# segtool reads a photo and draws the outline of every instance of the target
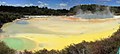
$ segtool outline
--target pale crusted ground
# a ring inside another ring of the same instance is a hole
[[[34,50],[38,50],[40,49],[47,48],[49,50],[53,49],[57,49],[59,50],[64,48],[64,47],[69,45],[73,43],[77,44],[78,43],[82,42],[84,40],[88,41],[92,41],[99,40],[103,38],[107,38],[113,34],[115,32],[116,32],[119,27],[119,18],[113,19],[112,18],[108,19],[90,19],[92,20],[81,19],[69,17],[63,16],[49,16],[51,17],[41,18],[33,18],[28,20],[24,20],[30,23],[27,25],[23,25],[12,23],[5,24],[2,28],[5,32],[7,34],[9,34],[9,36],[20,37],[22,37],[35,41],[37,45],[35,49],[34,47]]]

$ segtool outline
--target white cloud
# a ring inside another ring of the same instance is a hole
[[[38,1],[38,3],[42,3],[44,2]]]
[[[0,5],[4,5],[11,6],[20,6],[24,7],[27,6],[33,6],[35,5],[31,3],[27,4],[10,4],[5,2],[1,2],[0,0]]]
[[[111,1],[113,0],[94,0],[96,1],[107,2]]]
[[[61,9],[68,9],[68,4],[66,3],[60,3],[58,4],[57,4],[56,8]]]
[[[5,5],[12,6],[23,6],[21,7],[29,6],[33,6],[33,4],[7,4]]]
[[[39,4],[38,7],[47,7],[49,5],[45,3],[46,4]]]
[[[0,0],[0,5],[5,5],[7,3],[5,2],[1,2]]]
[[[110,2],[111,0],[98,0],[98,1],[101,1],[101,2]],[[96,0],[97,1],[97,0]]]
[[[112,1],[110,0],[105,0],[108,1]]]
[[[23,6],[21,7],[29,6],[33,6],[33,4],[32,3],[28,4],[9,4],[5,2],[1,2],[0,0],[0,5],[4,5],[11,6]]]
[[[23,4],[25,5],[21,5],[24,6],[33,6],[33,4]]]
[[[39,1],[38,0],[38,5],[39,3],[38,7],[47,7],[49,4]]]
[[[60,3],[59,6],[62,7],[66,7],[68,5],[64,3]]]
[[[115,2],[120,4],[120,0],[117,1]]]
[[[4,4],[7,2],[2,2]]]

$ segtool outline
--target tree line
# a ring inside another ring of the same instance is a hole
[[[77,5],[70,8],[69,10],[65,9],[53,9],[45,7],[31,6],[19,7],[9,6],[1,5],[0,8],[0,12],[4,12],[17,13],[24,15],[75,15],[76,13],[76,11],[77,13],[79,9],[83,10],[84,11],[89,11],[93,12],[97,11],[101,11],[105,9],[105,7],[109,7],[111,12],[113,12],[115,14],[119,14],[120,13],[120,9],[119,11],[120,7],[118,6],[110,6],[102,5],[92,4],[90,5]],[[100,10],[95,10],[98,9]]]
[[[20,7],[8,6],[1,5],[0,7],[0,11],[5,12],[18,13],[25,15],[65,15],[70,11],[68,10],[64,9],[60,9],[54,10],[56,9],[50,9],[46,7],[42,7],[40,8],[37,6],[32,6],[26,7],[28,6],[24,7]]]
[[[0,29],[4,23],[12,22],[13,20],[22,18],[24,16],[18,13],[14,13],[6,12],[0,12]]]

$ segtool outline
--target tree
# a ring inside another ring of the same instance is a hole
[[[5,44],[4,42],[0,42],[0,54],[15,54],[15,50],[11,49],[6,45]]]

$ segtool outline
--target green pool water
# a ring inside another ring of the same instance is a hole
[[[17,50],[26,50],[24,49],[28,50],[31,50],[35,48],[36,46],[35,42],[31,40],[24,38],[5,38],[1,40],[4,41],[9,47],[14,49]]]

